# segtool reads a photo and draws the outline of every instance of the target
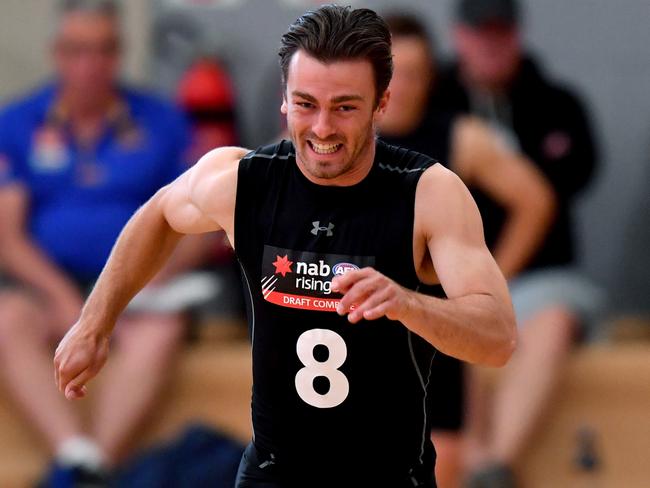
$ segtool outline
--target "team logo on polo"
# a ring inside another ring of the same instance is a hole
[[[285,307],[319,311],[335,311],[342,295],[331,291],[331,281],[333,277],[362,267],[374,265],[374,257],[315,253],[304,251],[298,251],[270,246],[265,246],[263,257],[261,287],[264,299],[272,303]]]

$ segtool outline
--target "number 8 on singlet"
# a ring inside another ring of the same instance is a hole
[[[297,372],[295,379],[296,390],[301,399],[310,405],[319,408],[330,408],[338,406],[347,398],[349,391],[349,383],[347,378],[339,369],[345,361],[347,356],[347,347],[342,337],[334,331],[325,329],[312,329],[302,333],[298,339],[296,346],[297,354],[304,367]],[[324,394],[318,393],[314,388],[314,379],[319,376],[326,377],[329,381],[329,391]],[[322,362],[316,360],[314,356],[314,348],[319,345],[326,346],[329,354],[327,360]]]

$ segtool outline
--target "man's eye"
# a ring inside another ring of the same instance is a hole
[[[339,107],[339,111],[347,112],[352,111],[356,109],[357,108],[353,106],[349,106],[345,105]]]
[[[313,106],[313,104],[308,102],[297,102],[297,105],[302,108],[312,108]]]

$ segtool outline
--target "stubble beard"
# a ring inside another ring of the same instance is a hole
[[[290,136],[294,144],[297,163],[307,172],[315,178],[328,180],[335,179],[351,171],[360,159],[369,151],[370,145],[374,143],[376,131],[372,120],[367,126],[363,134],[362,142],[358,144],[354,151],[342,164],[332,167],[332,163],[328,161],[320,161],[316,158],[306,159],[303,154],[303,146],[305,152],[309,151],[306,138],[302,148],[296,141],[301,139],[296,137],[295,132],[290,129]],[[345,149],[350,146],[345,142]]]

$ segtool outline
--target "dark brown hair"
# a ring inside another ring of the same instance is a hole
[[[357,9],[330,4],[307,12],[296,20],[282,37],[279,53],[283,84],[286,88],[289,64],[294,53],[301,49],[311,56],[323,62],[359,59],[366,59],[372,64],[375,82],[376,102],[380,99],[390,82],[393,70],[390,32],[384,20],[373,10],[363,8]]]

